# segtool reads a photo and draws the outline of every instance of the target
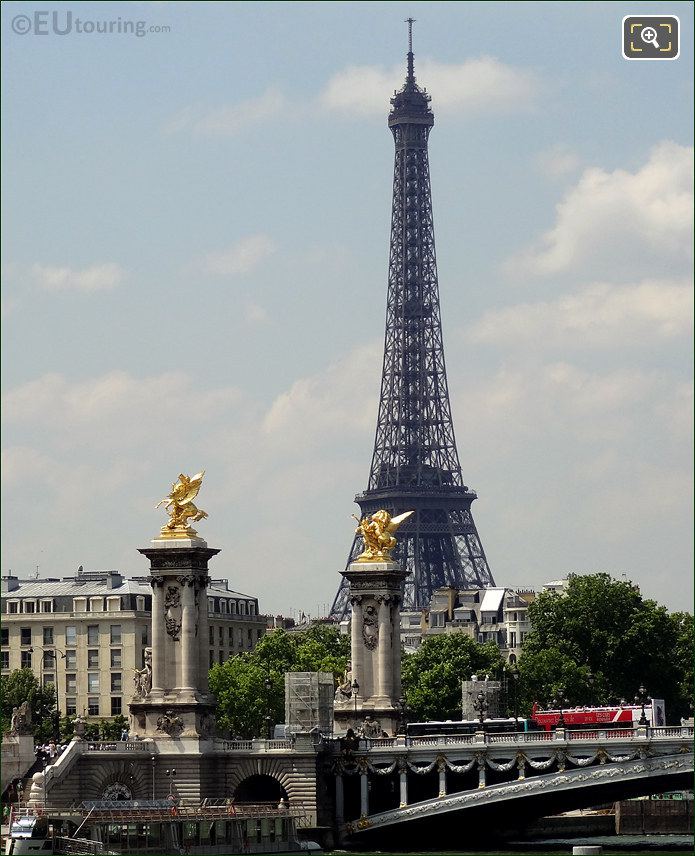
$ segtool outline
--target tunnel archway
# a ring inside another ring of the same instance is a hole
[[[280,799],[288,800],[288,793],[279,781],[270,775],[256,774],[243,779],[237,786],[234,792],[234,798],[236,803],[261,803],[268,802],[279,803]]]

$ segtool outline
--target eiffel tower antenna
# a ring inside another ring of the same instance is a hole
[[[407,71],[404,86],[393,96],[388,121],[395,145],[390,247],[383,370],[373,456],[367,489],[355,497],[364,517],[382,508],[394,515],[410,510],[416,511],[399,530],[395,556],[408,573],[403,599],[404,610],[428,607],[434,589],[444,586],[463,588],[493,586],[494,581],[471,514],[471,504],[478,496],[464,482],[455,439],[445,366],[435,248],[427,138],[434,124],[429,95],[415,83],[412,47],[412,18],[408,18],[408,44]],[[331,609],[331,617],[341,619],[348,609],[348,584],[343,581]],[[360,537],[355,538],[348,557],[348,565],[363,550]]]

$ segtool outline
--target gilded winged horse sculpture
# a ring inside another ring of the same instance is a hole
[[[385,510],[380,510],[369,516],[364,517],[361,521],[355,517],[359,525],[355,531],[362,536],[365,550],[357,558],[357,562],[392,561],[391,553],[397,542],[393,535],[401,524],[412,515],[414,511],[409,511],[397,516],[393,517]]]
[[[174,483],[168,496],[160,501],[154,508],[159,508],[163,503],[170,518],[166,525],[162,527],[161,532],[162,536],[171,538],[196,536],[197,532],[187,524],[189,520],[196,522],[209,517],[206,512],[197,508],[193,501],[197,496],[201,486],[205,471],[203,471],[190,478],[183,474],[179,474],[177,482]]]

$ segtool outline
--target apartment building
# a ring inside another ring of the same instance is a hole
[[[126,578],[116,570],[84,571],[81,567],[74,577],[19,580],[16,576],[3,576],[0,612],[0,670],[3,675],[20,668],[31,668],[41,683],[55,686],[61,716],[81,713],[88,718],[106,718],[125,713],[133,692],[132,673],[143,666],[145,648],[150,644],[152,600],[148,577]],[[230,589],[226,580],[213,580],[208,590],[210,665],[223,662],[235,654],[253,649],[265,631],[267,618],[259,613],[257,599]]]

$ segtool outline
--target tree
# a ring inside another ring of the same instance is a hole
[[[336,678],[344,673],[349,657],[350,645],[348,636],[342,636],[334,626],[317,624],[300,633],[276,630],[263,636],[252,652],[237,655],[221,665],[214,666],[209,673],[210,688],[217,698],[217,720],[220,727],[237,736],[248,737],[263,734],[266,715],[275,723],[285,722],[284,674],[289,671],[332,672]],[[271,685],[266,690],[266,680]]]
[[[504,662],[495,643],[478,644],[462,632],[425,637],[419,649],[415,653],[402,657],[402,680],[409,719],[417,721],[460,719],[462,706],[461,681],[470,679],[473,674],[486,674],[493,678],[501,677],[504,667]]]
[[[614,579],[606,573],[570,577],[564,596],[553,592],[542,592],[528,609],[533,629],[525,641],[519,665],[524,706],[527,711],[534,700],[547,704],[562,686],[571,704],[614,703],[622,699],[631,700],[642,682],[652,697],[665,698],[668,718],[673,721],[687,714],[692,672],[692,617],[681,613],[669,614],[666,608],[642,597],[638,587],[627,581]]]
[[[41,687],[36,677],[31,669],[24,668],[11,672],[8,676],[0,676],[0,708],[2,719],[2,732],[8,731],[10,727],[13,708],[21,706],[24,702],[28,702],[32,715],[31,729],[37,741],[44,742],[56,734],[56,720],[55,689],[52,684]]]

